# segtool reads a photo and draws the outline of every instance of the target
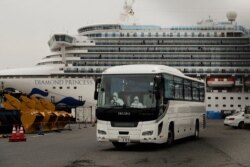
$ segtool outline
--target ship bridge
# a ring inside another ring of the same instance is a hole
[[[61,48],[61,46],[72,46],[72,45],[74,41],[74,37],[72,37],[66,34],[56,34],[52,36],[48,43],[49,46],[52,51],[54,51]]]

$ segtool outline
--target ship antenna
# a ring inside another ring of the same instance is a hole
[[[131,23],[132,20],[132,24],[135,24],[134,20],[136,19],[134,17],[135,13],[133,9],[133,5],[135,2],[135,0],[125,0],[125,2],[123,6],[123,11],[120,16],[119,21],[120,22]]]

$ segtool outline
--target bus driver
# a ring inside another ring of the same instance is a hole
[[[123,100],[118,97],[118,93],[114,92],[113,95],[113,99],[111,100],[111,104],[123,106],[121,105],[125,105],[124,104]]]

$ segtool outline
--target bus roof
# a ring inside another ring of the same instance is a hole
[[[153,74],[164,73],[169,74],[196,81],[202,82],[204,81],[200,80],[186,76],[181,72],[178,69],[171,67],[163,65],[142,64],[141,64],[136,64],[132,65],[124,65],[111,67],[105,70],[102,74],[106,75],[109,74]]]

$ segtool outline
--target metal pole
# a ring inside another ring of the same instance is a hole
[[[84,128],[87,128],[87,120],[85,118],[85,123]]]

